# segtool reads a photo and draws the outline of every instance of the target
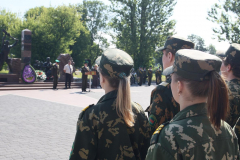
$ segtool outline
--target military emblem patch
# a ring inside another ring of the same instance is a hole
[[[157,121],[156,117],[154,115],[150,115],[149,118],[149,122],[150,126],[153,126],[151,127],[155,126],[155,125]]]

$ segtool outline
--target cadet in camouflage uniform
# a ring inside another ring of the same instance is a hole
[[[61,62],[59,60],[55,60],[55,64],[54,62],[52,69],[53,81],[53,89],[56,89],[57,91],[57,87],[59,75],[59,64],[57,63]]]
[[[183,49],[178,51],[175,56],[175,63],[170,67],[164,70],[164,74],[172,74],[171,90],[174,98],[180,105],[180,112],[177,113],[171,121],[159,126],[152,136],[146,159],[151,160],[163,159],[164,160],[236,160],[239,154],[238,149],[237,138],[232,128],[223,119],[227,116],[228,102],[228,92],[227,87],[224,81],[218,73],[220,71],[221,59],[216,56],[196,50]]]
[[[138,85],[141,86],[143,82],[143,72],[142,67],[139,67],[138,71],[137,72],[137,77]]]
[[[157,85],[161,83],[163,81],[161,79],[162,73],[160,69],[160,66],[156,72],[155,71],[156,83]]]
[[[133,66],[133,59],[125,52],[118,49],[107,49],[102,55],[100,63],[99,74],[100,72],[100,82],[102,87],[105,91],[105,95],[100,99],[96,105],[91,105],[83,110],[79,117],[77,124],[77,131],[70,158],[70,160],[93,160],[97,159],[102,160],[141,160],[145,159],[150,140],[150,130],[148,120],[141,106],[131,101],[130,94],[130,82],[129,78],[131,69]]]
[[[148,86],[152,85],[151,84],[152,79],[152,75],[153,71],[152,70],[152,66],[150,66],[150,68],[148,70]]]
[[[172,95],[170,84],[171,83],[171,79],[168,74],[167,76],[166,74],[166,82],[163,82],[159,85],[152,91],[151,96],[150,107],[145,111],[148,111],[149,115],[149,122],[151,127],[151,131],[152,133],[156,130],[159,125],[166,122],[171,120],[179,111],[179,107],[178,103],[176,103]],[[164,46],[160,48],[156,51],[163,51],[163,58],[162,56],[163,68],[165,69],[173,64],[176,51],[180,49],[189,49],[194,48],[194,43],[188,40],[181,37],[173,36],[168,38]]]
[[[143,73],[143,84],[147,83],[146,82],[147,74],[146,68],[144,66]]]
[[[237,120],[240,116],[240,44],[239,44],[233,43],[235,44],[231,44],[229,48],[226,52],[225,54],[225,58],[223,59],[221,69],[221,73],[223,77],[227,81],[227,85],[230,91],[229,95],[229,99],[230,109],[229,115],[226,121],[232,128],[235,125]]]

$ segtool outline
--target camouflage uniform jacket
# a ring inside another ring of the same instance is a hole
[[[153,71],[149,69],[148,70],[148,77],[152,77],[152,73]]]
[[[230,111],[229,115],[226,121],[231,127],[235,127],[233,126],[235,125],[237,120],[240,116],[240,80],[236,79],[235,79],[228,81],[227,84],[230,91],[229,97]]]
[[[135,103],[133,103],[133,111],[136,116],[135,119],[135,125],[131,128],[126,125],[123,119],[118,116],[115,109],[116,103],[117,92],[116,90],[106,94],[100,99],[96,105],[93,105],[86,109],[85,111],[81,112],[77,123],[77,131],[74,144],[73,142],[72,153],[71,151],[70,160],[93,160],[97,159],[102,160],[141,160],[145,159],[148,148],[150,144],[150,129],[148,124],[148,120],[143,111],[141,107]]]
[[[152,91],[151,96],[150,106],[148,110],[149,116],[149,121],[151,129],[151,133],[153,133],[158,127],[160,125],[166,122],[171,120],[179,111],[180,109],[179,105],[174,99],[172,95],[171,86],[170,88],[171,79],[169,79],[165,82],[163,82],[159,85]]]
[[[161,71],[159,70],[158,69],[155,73],[156,80],[156,84],[162,83],[161,82]]]
[[[207,113],[206,103],[200,103],[188,107],[179,112],[168,124],[162,125],[156,130],[152,136],[146,159],[149,160],[163,159],[164,160],[233,160],[237,159],[238,155],[238,148],[237,139],[235,134],[231,127],[224,121],[222,121],[222,124],[219,130],[216,130],[210,122]]]
[[[235,126],[233,127],[235,128],[233,128],[237,136],[238,140],[238,144],[240,147],[240,118],[238,118],[238,119]]]

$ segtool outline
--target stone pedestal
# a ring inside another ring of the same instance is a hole
[[[30,30],[26,29],[22,31],[21,44],[21,71],[26,64],[30,64],[31,60],[31,38],[32,40],[31,36],[32,34]]]
[[[19,75],[17,74],[0,74],[0,82],[14,82],[18,83],[19,81]]]

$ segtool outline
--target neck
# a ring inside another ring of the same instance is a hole
[[[207,98],[197,97],[193,98],[190,99],[192,100],[185,100],[187,99],[183,100],[181,97],[179,100],[180,107],[180,111],[184,109],[189,106],[200,103],[206,103],[207,102]]]
[[[117,89],[110,87],[110,85],[107,85],[104,87],[105,93],[106,94]]]
[[[174,63],[174,61],[173,61],[168,64],[170,65],[165,66],[165,68],[163,69],[165,69],[173,65]]]
[[[237,77],[233,75],[232,71],[231,74],[230,72],[226,79],[228,81],[235,79],[236,79],[240,80],[240,78]]]

